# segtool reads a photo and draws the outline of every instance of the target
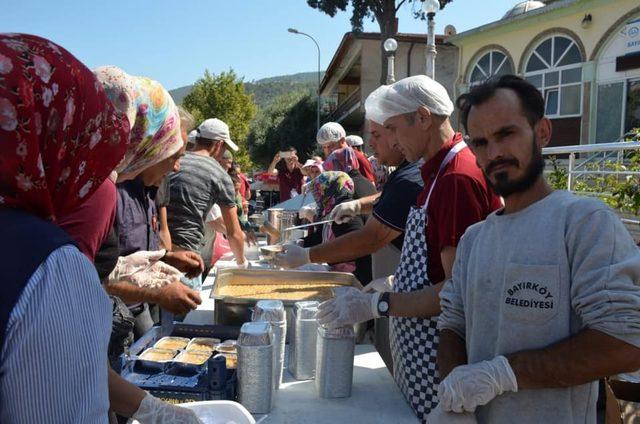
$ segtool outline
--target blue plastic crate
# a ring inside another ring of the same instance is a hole
[[[141,366],[137,361],[138,356],[146,349],[154,345],[156,341],[165,336],[190,337],[212,337],[224,340],[237,338],[240,330],[236,327],[214,325],[208,326],[197,326],[182,324],[176,324],[169,327],[171,332],[167,334],[167,327],[155,326],[145,334],[130,347],[129,354],[121,356],[121,367],[120,374],[128,381],[160,398],[170,402],[179,403],[208,400],[235,400],[237,383],[236,370],[227,368],[223,361],[217,363],[208,361],[200,367],[196,367],[188,372],[174,368],[169,364],[160,371],[147,369]],[[209,363],[215,366],[215,371],[209,372]]]

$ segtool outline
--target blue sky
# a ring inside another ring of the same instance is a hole
[[[323,69],[328,65],[344,33],[350,30],[350,11],[340,13],[333,18],[309,7],[305,0],[172,0],[73,0],[1,0],[0,27],[1,31],[33,33],[51,39],[70,51],[91,68],[108,64],[118,65],[133,75],[144,75],[158,80],[168,89],[190,84],[203,74],[205,69],[218,73],[232,68],[247,81],[266,77],[316,70],[317,54],[312,41],[305,37],[288,33],[286,28],[294,27],[315,37],[321,46],[321,65]],[[517,0],[455,0],[436,16],[436,32],[441,33],[445,25],[453,24],[460,32],[499,19]],[[413,19],[409,5],[403,7],[399,15],[399,30],[403,32],[426,33],[426,22]],[[366,22],[364,31],[379,31],[377,23]]]

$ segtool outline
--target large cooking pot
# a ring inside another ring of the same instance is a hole
[[[276,229],[280,232],[280,239],[276,239],[273,235],[269,234],[269,244],[283,243],[289,241],[292,236],[291,232],[283,232],[284,229],[292,227],[296,225],[298,216],[298,211],[292,210],[287,210],[280,208],[272,208],[267,210],[267,221]]]

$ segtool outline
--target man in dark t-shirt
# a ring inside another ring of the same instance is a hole
[[[372,214],[373,219],[368,219],[365,225],[357,231],[353,231],[329,242],[308,248],[291,247],[287,246],[287,252],[279,255],[277,261],[280,266],[294,268],[310,262],[338,263],[351,260],[374,253],[391,244],[396,253],[396,258],[385,264],[384,269],[395,269],[399,260],[406,220],[410,209],[416,202],[417,197],[424,186],[416,163],[409,163],[399,151],[393,147],[393,143],[387,131],[383,126],[371,121],[367,121],[370,135],[369,143],[379,161],[385,165],[398,167],[386,184],[382,193],[348,202],[338,205],[332,215],[338,223],[344,223],[361,214]],[[375,255],[373,279],[379,276],[375,269]]]

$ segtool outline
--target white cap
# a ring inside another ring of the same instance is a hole
[[[419,75],[405,78],[389,86],[383,86],[371,93],[365,102],[366,118],[378,123],[384,123],[387,119],[402,114],[414,112],[421,107],[426,107],[432,114],[449,117],[454,112],[454,106],[445,88],[434,80],[424,75]]]
[[[195,140],[197,136],[197,130],[193,129],[188,135],[187,140],[188,144],[195,144]]]
[[[316,137],[317,143],[321,146],[339,141],[341,139],[346,137],[346,133],[343,127],[339,123],[333,122],[329,122],[320,127],[317,133]]]
[[[198,138],[201,138],[209,140],[222,140],[234,151],[238,151],[239,149],[237,145],[231,140],[229,133],[229,128],[227,124],[221,120],[216,118],[204,120],[197,129]]]
[[[349,146],[353,147],[362,146],[364,143],[363,139],[360,136],[356,135],[350,135],[346,137],[346,141]]]

